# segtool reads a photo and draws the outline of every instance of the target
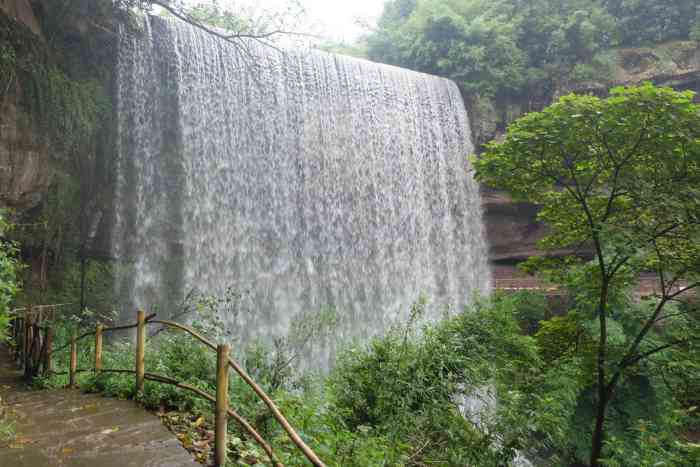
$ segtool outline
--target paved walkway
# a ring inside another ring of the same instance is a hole
[[[17,437],[10,445],[0,445],[0,467],[166,467],[197,466],[190,454],[183,449],[172,433],[165,428],[157,417],[147,412],[132,402],[105,398],[95,395],[83,394],[76,390],[30,391],[23,385],[20,373],[16,371],[4,348],[0,348],[0,395],[9,407],[10,417],[15,420]]]

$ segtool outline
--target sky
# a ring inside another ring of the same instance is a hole
[[[304,7],[308,16],[298,26],[304,32],[310,32],[323,38],[340,42],[352,42],[366,31],[366,27],[359,25],[358,20],[361,24],[373,26],[382,12],[385,0],[296,0]],[[252,6],[256,9],[262,9],[276,11],[288,4],[290,0],[218,0],[220,5],[243,5]],[[200,3],[206,3],[207,0],[184,0],[185,4],[194,5]],[[156,12],[161,11],[157,7]]]
[[[374,24],[381,13],[383,8],[384,0],[300,0],[306,8],[311,20],[315,21],[319,26],[320,32],[332,39],[350,41],[362,34],[363,29],[356,24],[356,20],[360,19],[367,23]]]

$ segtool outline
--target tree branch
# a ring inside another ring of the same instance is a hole
[[[270,47],[282,53],[283,51],[266,40],[281,35],[317,38],[318,36],[311,34],[281,29],[276,29],[264,32],[256,33],[248,33],[240,31],[230,33],[226,33],[221,30],[209,26],[193,18],[181,9],[173,6],[168,2],[164,0],[149,0],[153,4],[159,6],[167,11],[177,18],[191,25],[204,31],[209,34],[239,47],[241,39],[251,39],[265,46]]]
[[[624,364],[626,368],[635,364],[642,360],[662,351],[674,346],[689,343],[692,339],[684,339],[671,342],[657,347],[641,354],[637,355]]]

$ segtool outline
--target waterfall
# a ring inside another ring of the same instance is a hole
[[[468,119],[458,87],[448,80],[362,60],[313,51],[280,51],[251,42],[231,45],[186,24],[152,16],[139,34],[121,36],[117,85],[118,136],[113,251],[123,264],[117,289],[124,298],[124,308],[174,309],[192,288],[220,294],[229,287],[246,293],[246,310],[221,317],[235,340],[267,339],[285,334],[296,315],[333,306],[341,320],[322,354],[330,356],[340,342],[378,334],[398,319],[405,319],[412,304],[422,292],[430,299],[429,318],[438,318],[448,304],[460,306],[469,302],[475,292],[487,292],[490,280],[478,189],[467,158],[472,151]]]

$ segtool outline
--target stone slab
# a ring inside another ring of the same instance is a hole
[[[10,445],[0,446],[0,466],[25,467],[181,467],[198,465],[172,434],[165,428],[157,417],[149,413],[131,401],[111,399],[67,389],[39,391],[30,390],[23,383],[20,374],[9,360],[4,349],[0,349],[0,395],[16,425],[17,437]]]

